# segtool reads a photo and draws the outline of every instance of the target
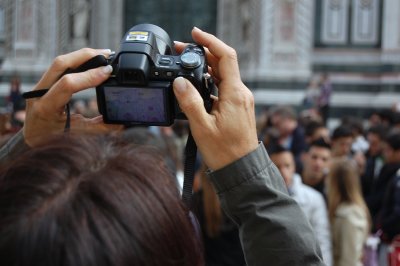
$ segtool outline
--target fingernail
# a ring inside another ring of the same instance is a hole
[[[187,89],[187,85],[185,79],[183,77],[179,77],[174,80],[174,85],[173,83],[175,91],[179,93],[183,93]]]
[[[102,67],[102,71],[104,74],[108,74],[112,73],[113,69],[111,65],[107,65],[107,66]]]
[[[193,26],[193,30],[194,30],[202,32],[202,30],[195,26],[194,28]]]
[[[112,53],[111,49],[104,49],[103,48],[102,53],[106,55],[110,55]]]

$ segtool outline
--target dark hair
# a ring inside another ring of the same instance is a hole
[[[289,106],[277,105],[279,106],[272,107],[270,111],[271,116],[279,116],[285,118],[291,119],[293,120],[297,120],[297,116],[295,110],[294,111],[293,107]]]
[[[277,144],[273,144],[273,145],[268,146],[268,153],[270,156],[278,154],[285,152],[292,152],[281,145]]]
[[[387,135],[385,141],[393,150],[400,150],[400,131],[395,130],[391,132]]]
[[[368,129],[367,133],[369,133],[377,135],[381,140],[384,140],[387,134],[388,127],[387,127],[383,125],[377,125]]]
[[[327,142],[326,142],[324,138],[320,138],[310,143],[310,145],[308,147],[308,151],[313,147],[318,147],[327,149],[331,150],[331,145]]]
[[[353,137],[352,129],[345,125],[341,125],[334,129],[332,136],[332,140],[335,140],[339,138],[348,137]]]
[[[325,128],[324,124],[322,122],[318,121],[311,121],[305,125],[305,136],[311,137],[315,133],[317,129],[321,128]]]
[[[364,128],[362,119],[352,116],[346,116],[342,118],[342,126],[346,126],[347,127],[352,131],[353,135],[364,135]]]
[[[32,265],[51,266],[64,265],[73,266],[132,265],[203,265],[201,246],[187,212],[180,199],[178,191],[161,158],[146,148],[138,146],[127,145],[121,146],[108,137],[90,136],[70,136],[55,139],[44,145],[27,152],[8,167],[0,171],[0,260],[3,265]]]

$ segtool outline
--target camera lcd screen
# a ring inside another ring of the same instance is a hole
[[[162,87],[158,88],[150,88],[146,87],[142,88],[138,87],[104,87],[104,94],[106,107],[107,119],[112,121],[119,122],[148,123],[166,123],[166,109],[165,96],[164,94],[165,88]]]

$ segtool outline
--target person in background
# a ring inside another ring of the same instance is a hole
[[[364,135],[364,129],[362,120],[359,118],[354,117],[350,117],[348,122],[347,122],[353,133],[353,142],[351,147],[351,151],[354,153],[360,153],[365,154],[368,150],[369,146],[369,142],[366,139]]]
[[[305,125],[305,139],[308,146],[309,144],[321,138],[325,140],[325,142],[330,143],[330,134],[329,130],[322,122],[316,121],[311,121]]]
[[[336,127],[333,132],[331,137],[332,155],[334,157],[347,157],[351,156],[351,149],[353,141],[353,134],[349,126],[343,125],[339,125],[341,126]]]
[[[197,172],[196,179],[198,179],[199,186],[193,196],[194,213],[198,219],[201,229],[204,248],[204,258],[207,266],[217,266],[221,265],[232,266],[242,266],[246,265],[240,241],[238,228],[226,215],[221,208],[220,201],[216,192],[206,173],[208,168],[203,164]]]
[[[272,161],[278,168],[284,180],[290,196],[297,202],[304,212],[314,231],[319,242],[324,261],[327,266],[332,265],[332,250],[330,230],[330,225],[328,219],[327,208],[323,196],[314,189],[304,184],[303,183],[301,177],[295,171],[295,164],[293,154],[289,151],[278,145],[273,148],[269,149],[270,157]]]
[[[333,88],[328,74],[324,73],[321,78],[320,85],[320,93],[317,102],[318,108],[324,123],[326,126],[328,121],[330,108],[330,104]]]
[[[302,174],[303,183],[315,189],[319,192],[325,197],[325,181],[326,177],[329,172],[331,159],[331,147],[324,139],[320,139],[311,143],[309,147],[307,152],[304,154],[303,161],[304,168]]]
[[[383,203],[386,192],[396,173],[400,168],[400,133],[396,131],[392,132],[389,132],[384,141],[383,148],[384,165],[382,167],[378,177],[373,184],[371,192],[366,199],[367,204],[372,217],[374,231],[376,231],[379,227],[377,219],[378,218],[378,214],[383,207]]]
[[[354,142],[354,135],[352,130],[350,126],[346,124],[342,124],[336,128],[333,132],[331,139],[332,153],[332,157],[335,158],[343,157],[355,160],[359,169],[360,176],[365,172],[366,159],[364,153],[360,151],[354,152],[352,150],[352,146]]]
[[[303,109],[308,110],[306,111],[317,109],[317,102],[320,94],[320,90],[318,81],[316,78],[312,78],[309,83],[305,91],[304,97],[303,100]]]
[[[363,248],[367,238],[370,228],[370,221],[368,209],[363,199],[359,182],[359,176],[357,166],[355,162],[346,158],[338,158],[333,161],[330,172],[327,179],[327,193],[329,218],[332,230],[333,257],[335,266],[362,266]]]
[[[10,87],[9,94],[7,99],[10,105],[11,105],[12,113],[14,113],[22,109],[23,107],[23,100],[21,92],[21,85],[20,78],[16,75],[11,79],[10,83]]]
[[[387,130],[387,128],[382,125],[377,125],[370,128],[367,132],[367,140],[369,144],[369,148],[366,154],[366,167],[364,173],[361,177],[362,190],[364,198],[368,198],[373,189],[373,185],[374,185],[384,164],[383,152],[384,142]]]
[[[287,106],[277,106],[272,108],[270,114],[270,119],[272,126],[276,129],[278,133],[277,140],[279,144],[292,152],[295,158],[296,166],[296,171],[300,173],[302,169],[301,154],[306,150],[306,145],[304,131],[303,127],[298,123],[297,118],[295,111],[291,107]]]
[[[384,164],[381,169],[377,178],[374,180],[370,194],[365,198],[372,216],[373,224],[372,232],[381,234],[381,242],[379,248],[379,266],[388,266],[388,253],[390,243],[396,235],[400,233],[400,216],[399,212],[400,202],[399,197],[400,193],[399,189],[400,183],[399,179],[400,159],[400,132],[393,128],[385,137],[383,142],[383,152]]]

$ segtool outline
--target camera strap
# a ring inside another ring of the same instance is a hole
[[[192,201],[193,187],[195,172],[195,166],[197,151],[197,146],[191,133],[190,128],[187,141],[185,149],[184,172],[184,180],[182,194],[182,199],[184,203],[187,207],[190,210],[192,206]]]

